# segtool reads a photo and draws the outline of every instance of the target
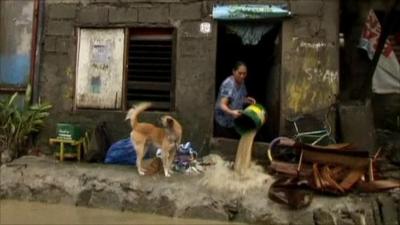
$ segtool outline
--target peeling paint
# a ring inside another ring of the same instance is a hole
[[[33,0],[29,1],[1,1],[0,11],[1,16],[0,25],[0,32],[2,35],[0,46],[0,84],[8,86],[24,86],[29,82],[30,68],[32,28],[33,16]]]
[[[22,11],[18,19],[14,17],[15,21],[15,25],[18,27],[22,28],[19,36],[15,36],[18,38],[19,37],[20,39],[18,43],[17,50],[17,54],[23,54],[27,52],[25,51],[30,51],[31,45],[32,28],[33,6],[33,0],[32,2],[24,5],[22,9]]]
[[[124,33],[123,29],[82,29],[80,32],[80,39],[79,60],[77,70],[76,87],[77,107],[100,108],[120,108],[122,104],[123,61],[124,37]]]
[[[338,90],[338,80],[339,74],[335,65],[332,65],[333,61],[329,58],[329,54],[327,54],[332,48],[324,41],[310,41],[302,40],[299,38],[292,38],[295,47],[294,50],[295,54],[292,55],[293,65],[297,65],[292,70],[290,79],[287,81],[286,94],[288,100],[288,104],[287,106],[290,111],[296,113],[310,113],[318,109],[325,108],[330,105],[333,96],[337,94]]]
[[[310,109],[307,104],[305,104],[308,98],[308,94],[311,86],[309,82],[305,82],[305,80],[304,80],[300,83],[292,83],[288,84],[287,91],[287,96],[289,96],[288,101],[289,108],[291,108],[295,113],[302,112],[308,112]]]
[[[7,84],[11,85],[22,86],[26,84],[29,80],[30,59],[29,55],[1,55],[0,58],[0,83],[3,84]]]

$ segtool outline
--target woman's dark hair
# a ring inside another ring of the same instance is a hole
[[[237,71],[240,66],[244,66],[247,67],[246,63],[242,61],[238,61],[236,62],[235,63],[233,69],[234,70],[236,71],[236,69]]]

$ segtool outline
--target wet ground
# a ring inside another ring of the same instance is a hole
[[[152,216],[156,214],[166,216],[170,218],[194,218],[217,221],[216,224],[227,224],[228,221],[254,224],[317,225],[339,224],[358,225],[399,225],[400,211],[400,188],[384,192],[372,194],[354,192],[343,196],[334,196],[315,194],[311,203],[308,207],[297,210],[292,210],[287,207],[269,199],[268,192],[273,177],[267,175],[261,167],[255,167],[251,176],[247,179],[235,176],[229,168],[230,163],[222,161],[200,175],[187,175],[175,172],[171,178],[166,178],[161,174],[150,176],[139,176],[134,167],[70,162],[62,162],[52,159],[29,156],[24,156],[0,167],[0,198],[2,202],[12,200],[44,202],[51,204],[59,204],[72,206],[72,211],[57,208],[53,211],[39,210],[50,216],[40,216],[39,219],[49,219],[53,215],[58,215],[47,224],[55,224],[59,220],[69,224],[81,224],[85,221],[91,221],[90,213],[80,214],[81,209],[74,206],[87,207],[83,209],[108,208],[92,214],[94,218],[98,217],[107,224],[133,224],[129,216],[141,212]],[[15,219],[31,216],[21,221],[33,224],[36,208],[24,209],[12,209],[5,213]],[[400,173],[396,167],[384,169],[396,176]],[[115,222],[106,219],[113,217],[113,213],[117,213]],[[117,215],[123,211],[127,218],[118,220],[123,217]],[[67,217],[74,218],[74,215],[77,219],[67,222]],[[152,217],[150,225],[158,220]],[[40,221],[36,224],[46,224],[45,221]],[[138,224],[146,224],[145,220]],[[10,221],[15,224],[19,221]]]

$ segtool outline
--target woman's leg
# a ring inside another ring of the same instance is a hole
[[[214,136],[218,137],[222,137],[235,139],[239,139],[240,137],[240,135],[233,129],[235,128],[229,128],[220,126],[217,122],[214,122]]]

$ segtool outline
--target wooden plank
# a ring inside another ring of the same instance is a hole
[[[296,176],[298,175],[303,176],[309,176],[313,173],[312,168],[310,168],[310,165],[303,165],[299,173],[297,169],[297,164],[278,161],[275,160],[271,162],[270,168],[278,172]]]
[[[306,163],[307,162],[332,165],[330,164],[343,165],[353,168],[366,168],[369,164],[369,158],[358,157],[331,153],[317,152],[307,150],[303,150],[303,159]]]
[[[322,173],[321,174],[324,180],[326,180],[329,184],[331,188],[338,190],[343,193],[344,191],[344,190],[332,177],[332,172],[328,166],[324,166],[322,169]]]
[[[321,189],[323,186],[322,187],[322,182],[321,182],[319,173],[317,164],[315,162],[313,165],[313,176],[315,185],[317,189]]]
[[[326,153],[343,155],[355,157],[368,158],[370,154],[366,151],[359,151],[359,150],[355,148],[350,146],[342,148],[334,148],[327,146],[322,146],[314,145],[304,144],[297,142],[293,147],[297,149],[303,149],[312,152]]]
[[[352,170],[344,179],[340,184],[341,187],[345,190],[349,190],[356,182],[360,180],[363,175],[364,175],[365,171],[364,171],[360,169],[354,169],[356,170]]]
[[[123,81],[124,51],[125,36],[124,29],[80,29],[80,43],[78,51],[78,61],[76,81],[76,107],[81,108],[94,108],[121,109],[123,96]]]
[[[374,181],[366,182],[362,182],[358,183],[357,187],[364,192],[374,192],[381,191],[393,188],[397,188],[400,187],[400,181],[398,180],[376,180]]]

